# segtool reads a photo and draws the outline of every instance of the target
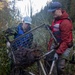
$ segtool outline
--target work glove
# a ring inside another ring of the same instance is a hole
[[[8,33],[12,32],[12,31],[9,27],[6,31],[6,33]]]
[[[49,28],[51,27],[49,25],[45,25],[46,30]]]
[[[7,42],[6,44],[8,49],[10,46],[10,42]]]
[[[56,52],[54,55],[54,59],[58,60],[58,54]]]
[[[14,33],[12,29],[8,28],[5,33],[11,35],[15,34]]]
[[[54,46],[54,49],[58,49],[60,45],[59,46],[59,42],[58,44]]]

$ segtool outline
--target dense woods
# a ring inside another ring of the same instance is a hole
[[[14,4],[13,2],[9,3],[8,0],[0,0],[0,75],[9,75],[10,69],[10,64],[8,56],[6,50],[6,40],[4,35],[4,31],[9,27],[13,27],[21,22],[22,16],[21,17],[20,12],[16,7],[15,9]],[[33,28],[40,25],[44,24],[48,24],[50,25],[52,21],[52,16],[47,12],[48,8],[48,4],[50,3],[47,3],[45,7],[41,9],[41,10],[40,12],[35,14],[36,15],[31,15],[32,19],[32,28]],[[47,49],[47,43],[50,36],[47,35],[49,35],[47,31],[45,30],[43,29],[45,28],[40,28],[36,31],[35,29],[35,33],[33,30],[34,38],[34,42],[35,42],[40,46],[41,46],[42,49],[45,50]],[[73,27],[74,31],[73,29],[74,37],[74,43],[75,41],[75,32],[74,34],[75,30],[75,0],[52,0],[54,1],[58,1],[62,3],[63,9],[65,9],[68,13],[69,14],[71,19],[72,19],[73,23]],[[72,75],[73,75],[73,73],[75,69],[73,65],[71,65],[73,66],[69,65],[71,69],[70,72],[72,72]],[[39,44],[38,42],[39,39]],[[40,32],[42,33],[39,33]]]

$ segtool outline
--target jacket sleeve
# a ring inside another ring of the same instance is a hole
[[[72,37],[72,25],[70,21],[68,20],[64,20],[60,25],[61,37],[61,42],[59,48],[55,51],[59,54],[65,53],[64,52],[68,47],[68,43],[72,41],[73,38],[70,38],[71,35]]]

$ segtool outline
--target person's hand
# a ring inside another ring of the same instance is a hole
[[[7,42],[6,44],[8,49],[10,46],[10,42]]]
[[[47,29],[51,27],[49,25],[45,25],[46,30]]]
[[[54,59],[58,60],[58,54],[56,52],[54,55]]]
[[[9,28],[4,32],[9,35],[14,35],[15,33],[15,31],[10,28]]]
[[[54,46],[54,49],[58,49],[59,47],[59,42],[58,44]]]
[[[8,33],[12,32],[12,31],[9,27],[6,31],[6,33]]]

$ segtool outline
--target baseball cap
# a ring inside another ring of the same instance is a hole
[[[24,20],[23,20],[25,23],[32,24],[31,21],[33,20],[28,16],[24,17]]]
[[[52,12],[56,10],[57,9],[62,8],[62,4],[59,2],[51,2],[49,5],[49,7],[48,12]]]

